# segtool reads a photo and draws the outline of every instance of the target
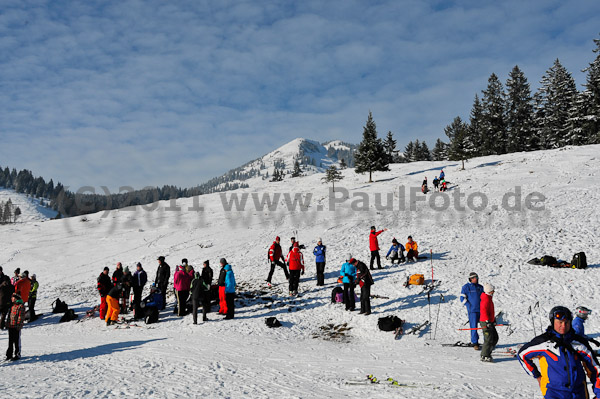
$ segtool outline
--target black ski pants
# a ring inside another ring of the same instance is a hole
[[[183,290],[181,291],[176,291],[177,299],[177,315],[180,316],[185,316],[186,314],[186,303],[188,299],[189,295],[189,290]]]
[[[355,308],[355,300],[354,283],[344,283],[343,300],[344,305],[345,303],[345,309],[348,310],[354,310]]]
[[[226,319],[233,319],[234,317],[234,305],[235,293],[226,293],[225,298],[226,303],[227,307]]]
[[[316,262],[317,283],[317,286],[323,286],[324,284],[324,276],[325,266],[325,262]]]
[[[274,272],[276,268],[276,266],[278,266],[282,268],[286,277],[286,279],[289,279],[289,275],[286,264],[278,260],[277,261],[271,262],[270,272],[269,273],[266,281],[270,283],[272,281],[272,277]]]
[[[290,292],[297,292],[298,290],[299,283],[301,272],[301,270],[290,270],[289,289]]]
[[[381,262],[380,257],[379,250],[375,250],[377,251],[371,251],[370,268],[371,269],[373,269],[374,261],[376,258],[378,268],[381,269]]]
[[[370,296],[371,286],[367,284],[364,284],[361,288],[361,295],[360,299],[361,307],[361,313],[365,313],[369,314],[371,313],[371,309]]]
[[[21,329],[17,328],[8,328],[8,332],[9,344],[8,348],[6,352],[6,358],[18,357],[22,356],[21,355],[21,342],[20,337],[21,333]]]

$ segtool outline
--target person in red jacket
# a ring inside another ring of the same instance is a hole
[[[289,280],[289,275],[285,261],[285,258],[283,257],[282,250],[280,243],[280,238],[278,235],[275,240],[269,249],[268,256],[268,260],[270,263],[270,271],[266,280],[269,287],[271,286],[272,277],[275,270],[276,266],[278,266],[282,268],[285,274],[286,280]]]
[[[300,251],[299,244],[298,242],[294,242],[293,249],[289,253],[287,259],[289,266],[290,272],[289,287],[290,295],[298,295],[298,286],[300,278],[301,272],[303,275],[305,269],[303,255]]]
[[[370,265],[370,269],[373,270],[374,260],[377,260],[378,269],[382,269],[381,264],[379,250],[380,250],[377,236],[388,230],[386,228],[377,232],[375,226],[371,226],[371,230],[369,236],[370,249],[371,253]]]
[[[495,348],[498,342],[498,335],[495,326],[496,321],[495,318],[495,312],[493,300],[495,289],[493,285],[487,282],[484,286],[484,291],[480,297],[480,323],[484,337],[483,348],[481,354],[481,361],[488,362],[493,362],[491,355],[492,352]]]

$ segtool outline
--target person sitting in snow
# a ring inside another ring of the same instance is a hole
[[[144,313],[144,319],[146,324],[156,323],[159,319],[159,312],[163,307],[163,298],[162,294],[156,284],[152,284],[149,295],[141,301],[140,306]]]
[[[395,260],[398,260],[398,264],[402,263],[406,261],[404,255],[405,248],[394,238],[393,237],[392,244],[386,256],[386,259],[390,259],[393,266]]]
[[[408,236],[408,241],[406,244],[405,248],[407,252],[406,259],[411,262],[416,262],[418,258],[418,247],[417,242],[413,241],[413,240],[412,236]]]
[[[447,191],[447,184],[445,180],[446,179],[442,179],[440,183],[440,190],[438,191],[443,192]]]

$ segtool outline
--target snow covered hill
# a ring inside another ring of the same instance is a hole
[[[80,314],[98,302],[94,281],[105,265],[113,269],[118,260],[131,268],[139,260],[153,280],[159,255],[165,255],[172,268],[185,256],[195,267],[208,258],[216,272],[219,258],[225,257],[233,267],[238,285],[235,320],[226,321],[213,312],[209,322],[193,326],[191,316],[180,318],[172,314],[173,298],[153,328],[112,329],[97,319],[80,323],[57,324],[59,315],[46,316],[23,329],[23,360],[0,364],[0,390],[11,397],[181,397],[185,396],[271,398],[407,397],[422,398],[541,398],[536,382],[526,375],[516,359],[498,356],[495,364],[481,364],[478,353],[470,348],[447,348],[440,344],[469,340],[468,332],[458,331],[468,319],[458,297],[470,271],[496,286],[495,305],[511,328],[499,329],[501,347],[524,344],[548,324],[548,310],[559,303],[574,309],[578,304],[597,310],[600,224],[598,176],[600,145],[478,158],[470,160],[463,172],[458,162],[426,162],[392,165],[390,172],[374,174],[374,183],[346,168],[333,196],[319,173],[279,182],[257,179],[249,188],[68,219],[0,228],[0,264],[7,273],[18,267],[39,275],[39,310],[48,314],[51,302],[59,296]],[[329,302],[341,264],[348,254],[368,262],[368,235],[370,225],[390,229],[379,237],[384,256],[394,236],[403,244],[411,233],[423,253],[434,257],[417,263],[396,265],[374,271],[373,300],[373,315],[365,316]],[[306,274],[301,278],[299,298],[289,297],[286,282],[281,270],[274,271],[275,288],[269,289],[263,284],[268,273],[267,248],[278,234],[285,249],[292,234],[305,244]],[[418,335],[407,335],[398,340],[377,328],[378,318],[392,313],[406,320],[407,329],[429,319],[433,324]],[[586,270],[554,269],[526,264],[529,259],[547,254],[569,261],[575,252],[585,251],[590,265]],[[316,287],[313,248],[319,237],[328,247],[325,287]],[[450,183],[447,195],[421,195],[419,188],[425,175],[429,181],[443,168]],[[347,380],[362,378],[368,374],[414,384],[416,388],[394,388],[383,385],[346,385]],[[406,277],[421,272],[430,281],[433,266],[434,279],[443,281],[428,297],[419,286],[403,287]],[[600,320],[594,313],[585,326],[591,337],[599,337]],[[275,315],[284,325],[279,329],[267,329],[264,318]],[[1,332],[0,346],[7,344],[6,332]]]
[[[41,204],[40,199],[30,198],[11,189],[0,188],[0,203],[5,203],[10,199],[13,204],[21,209],[21,214],[18,218],[17,221],[21,223],[26,222],[43,221],[55,217],[57,212]]]

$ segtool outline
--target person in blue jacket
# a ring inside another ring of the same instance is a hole
[[[386,256],[386,259],[391,259],[392,266],[394,264],[394,260],[398,260],[398,264],[402,263],[406,261],[404,254],[405,249],[403,245],[398,242],[395,238],[393,238],[392,243],[392,245],[389,250]]]
[[[597,346],[600,346],[600,342],[585,335],[585,329],[584,324],[588,317],[592,312],[591,310],[583,306],[578,306],[576,309],[575,316],[572,323],[572,326],[574,333],[586,338]]]
[[[356,277],[356,267],[349,261],[353,259],[350,253],[347,257],[346,262],[342,266],[340,273],[343,279],[343,284],[344,288],[343,295],[343,302],[345,305],[345,309],[351,311],[355,311],[355,294],[354,290]]]
[[[326,259],[326,246],[322,244],[321,238],[319,238],[317,245],[314,249],[313,253],[315,257],[317,276],[317,286],[324,286],[324,275]]]
[[[477,328],[480,316],[480,297],[484,290],[482,285],[478,281],[478,277],[477,273],[473,272],[469,274],[469,282],[462,287],[460,298],[461,303],[466,306],[468,314],[470,328]],[[480,349],[478,342],[479,336],[477,330],[473,329],[471,332],[471,344],[476,351]]]
[[[568,308],[561,306],[556,306],[549,312],[550,324],[545,333],[536,337],[520,349],[518,353],[518,358],[526,372],[537,380],[544,399],[584,399],[589,397],[586,379],[586,373],[590,380],[595,397],[600,397],[600,382],[598,378],[600,368],[597,358],[586,339],[574,333],[572,329],[572,313]],[[534,359],[538,359],[539,367],[534,363]]]
[[[225,319],[234,319],[234,304],[236,285],[235,276],[231,266],[227,263],[223,268],[226,272],[225,279],[225,298],[227,307],[227,311]],[[223,259],[220,261],[224,261],[224,257]]]
[[[157,284],[153,284],[150,290],[150,294],[141,302],[139,306],[144,310],[145,314],[144,319],[146,324],[149,324],[158,322],[159,316],[159,312],[163,307],[163,298],[162,294],[156,285]]]

